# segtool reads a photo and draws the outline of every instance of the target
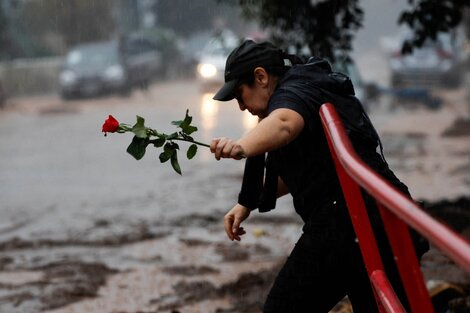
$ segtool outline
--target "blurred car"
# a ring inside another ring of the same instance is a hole
[[[116,40],[110,41],[85,44],[77,46],[70,50],[66,57],[59,76],[59,87],[61,96],[65,99],[69,99],[75,96],[93,96],[104,93],[114,92],[124,95],[129,95],[134,86],[146,87],[160,67],[162,62],[160,54],[151,42],[141,38],[126,38],[121,41]]]
[[[158,47],[156,42],[151,40],[140,34],[131,35],[123,40],[122,47],[124,58],[128,70],[129,80],[131,86],[147,87],[148,83],[154,79],[158,75],[162,74],[164,66],[162,52]]]
[[[201,57],[202,52],[205,46],[209,41],[212,37],[212,31],[201,31],[192,34],[182,42],[181,53],[181,62],[183,67],[187,70],[186,74],[195,75],[197,72],[197,66]]]
[[[462,38],[456,33],[440,33],[435,41],[427,40],[421,48],[415,48],[412,54],[402,54],[400,48],[391,54],[389,62],[391,75],[390,80],[391,86],[395,88],[404,87],[431,87],[435,86],[456,87],[461,83],[463,72],[463,66],[466,56]],[[401,38],[403,39],[410,35],[406,33]]]
[[[209,87],[223,84],[224,80],[224,73],[226,60],[229,54],[236,48],[239,43],[238,39],[232,32],[225,31],[213,37],[208,41],[200,55],[199,61],[197,65],[197,77],[203,87]]]
[[[163,79],[173,77],[178,74],[179,74],[182,69],[184,70],[182,62],[182,41],[173,30],[160,27],[155,27],[151,28],[146,28],[133,33],[128,41],[134,42],[141,40],[147,41],[159,51],[161,55],[161,59],[165,61],[161,63],[161,67],[156,71],[157,73],[158,79]]]

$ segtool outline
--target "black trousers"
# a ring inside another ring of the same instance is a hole
[[[345,296],[349,297],[355,313],[373,313],[378,311],[372,288],[363,262],[358,243],[356,243],[349,218],[345,219],[341,218],[331,219],[332,214],[338,216],[338,210],[344,211],[343,208],[333,206],[326,209],[324,213],[316,214],[315,221],[308,221],[304,227],[304,231],[277,277],[268,295],[263,312],[268,313],[307,313],[311,312],[326,313],[330,310]],[[379,248],[381,252],[388,278],[406,310],[408,305],[390,249],[384,233],[376,234]],[[339,216],[344,216],[342,211]]]

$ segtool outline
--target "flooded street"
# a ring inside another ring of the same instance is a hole
[[[187,108],[199,130],[194,136],[197,140],[208,143],[215,136],[239,136],[256,124],[256,119],[239,111],[234,103],[217,104],[211,100],[212,95],[201,93],[199,85],[191,81],[154,84],[148,92],[136,91],[130,98],[106,97],[96,100],[80,100],[64,102],[52,95],[14,100],[1,116],[1,139],[0,191],[2,219],[0,229],[0,269],[0,307],[2,312],[36,312],[59,307],[87,296],[94,296],[100,287],[107,284],[100,292],[103,297],[60,309],[64,312],[84,312],[83,304],[88,312],[135,312],[147,306],[172,308],[191,301],[169,297],[172,285],[197,275],[212,276],[214,286],[230,283],[245,271],[258,271],[271,268],[283,258],[296,238],[299,226],[298,220],[285,209],[271,224],[276,226],[287,224],[277,237],[264,236],[274,230],[256,227],[256,218],[252,227],[257,235],[247,239],[240,245],[226,240],[222,223],[223,216],[236,200],[244,163],[225,160],[217,162],[203,146],[193,160],[187,161],[185,155],[188,146],[181,142],[179,158],[184,176],[177,175],[169,164],[160,164],[156,149],[149,147],[146,156],[138,162],[125,151],[132,138],[131,134],[109,134],[106,138],[101,132],[101,125],[110,113],[120,121],[134,125],[136,114],[146,118],[146,125],[168,134],[176,130],[170,121],[182,119]],[[248,261],[239,265],[233,266],[233,262]]]
[[[101,126],[110,113],[121,122],[134,124],[138,115],[146,118],[146,125],[168,134],[176,130],[169,122],[182,119],[187,108],[199,130],[192,137],[206,143],[217,136],[238,137],[256,125],[256,118],[240,112],[235,102],[215,103],[211,93],[203,93],[196,82],[188,80],[155,83],[146,91],[134,91],[130,97],[107,96],[99,99],[64,102],[54,95],[12,99],[7,108],[0,112],[0,244],[0,312],[31,313],[36,312],[61,313],[86,312],[95,313],[179,312],[183,313],[210,312],[258,312],[274,276],[299,235],[301,225],[291,206],[289,196],[281,199],[276,210],[268,214],[253,212],[245,227],[248,233],[240,244],[227,240],[222,225],[223,214],[235,204],[243,172],[243,163],[230,160],[215,161],[206,147],[201,147],[193,160],[188,161],[185,156],[188,145],[181,143],[179,157],[183,175],[176,174],[168,163],[161,164],[157,157],[161,151],[149,146],[143,160],[137,161],[125,151],[132,138],[131,134],[101,134]],[[371,108],[371,116],[383,138],[386,157],[398,176],[408,184],[414,197],[431,203],[444,199],[455,200],[470,193],[470,132],[468,127],[455,122],[470,111],[464,89],[439,93],[445,103],[440,110],[430,110],[422,106],[393,109],[386,98]],[[429,260],[427,279],[442,278]],[[468,276],[454,270],[455,279],[468,284]],[[468,225],[461,230],[470,236]],[[441,262],[449,263],[442,255]]]

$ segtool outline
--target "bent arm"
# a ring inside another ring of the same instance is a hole
[[[297,112],[293,110],[285,108],[281,108],[275,110],[265,118],[260,121],[257,126],[238,140],[234,140],[229,138],[221,138],[213,139],[210,146],[211,152],[214,153],[216,159],[225,158],[242,159],[240,158],[254,156],[277,149],[288,144],[298,136],[304,127],[304,121],[302,116]]]
[[[277,149],[288,144],[298,136],[304,127],[304,120],[300,114],[293,110],[285,108],[275,110],[265,118],[259,122],[259,124],[236,142],[240,145],[245,156],[254,156],[259,154]]]

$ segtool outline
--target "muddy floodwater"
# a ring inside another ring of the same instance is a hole
[[[161,164],[158,159],[159,152],[151,146],[141,161],[134,160],[125,150],[133,137],[129,134],[109,134],[106,138],[101,132],[101,124],[110,113],[121,122],[133,124],[137,115],[144,117],[147,125],[167,133],[175,131],[170,121],[182,119],[187,108],[199,130],[193,135],[198,141],[207,142],[218,136],[238,137],[256,125],[256,119],[239,111],[235,102],[217,103],[193,81],[156,82],[146,91],[136,91],[128,98],[108,96],[97,99],[85,99],[63,102],[55,95],[11,99],[0,116],[0,312],[17,313],[45,312],[50,313],[148,313],[152,312],[211,313],[259,313],[273,279],[300,234],[302,224],[295,214],[288,196],[280,199],[276,210],[266,214],[253,213],[244,226],[247,231],[241,242],[230,242],[224,233],[222,221],[224,215],[235,203],[242,177],[243,163],[231,160],[215,161],[205,147],[201,147],[193,161],[185,160],[187,145],[181,143],[179,157],[183,175],[176,174],[169,164]],[[468,239],[470,234],[470,124],[463,117],[470,113],[465,90],[439,92],[444,102],[439,110],[431,110],[420,104],[398,108],[388,99],[383,99],[370,109],[370,115],[383,139],[386,157],[399,178],[408,184],[415,198],[424,200],[428,212],[451,226]],[[470,277],[434,247],[424,258],[422,268],[427,282],[445,281],[461,289],[463,293],[453,299],[454,312],[468,312]],[[333,312],[350,312],[345,299]]]

